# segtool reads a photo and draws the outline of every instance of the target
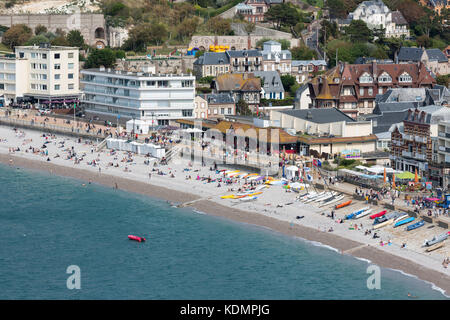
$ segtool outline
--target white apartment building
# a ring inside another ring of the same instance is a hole
[[[32,97],[40,103],[46,104],[59,103],[70,103],[78,99],[79,93],[79,49],[74,47],[52,46],[49,44],[42,44],[38,46],[20,46],[15,48],[16,59],[28,59],[28,73],[24,75],[27,82],[26,96]]]
[[[17,98],[15,97],[23,97],[27,90],[27,81],[23,81],[24,75],[28,74],[29,70],[28,67],[29,67],[27,59],[18,59],[13,56],[15,55],[8,55],[0,57],[0,106],[7,106]],[[19,81],[15,80],[19,79]]]
[[[81,70],[83,91],[84,95],[82,102],[87,114],[99,116],[106,120],[112,120],[118,118],[125,120],[141,120],[153,125],[167,125],[172,120],[183,118],[194,118],[195,76],[191,75],[161,74],[154,74],[154,69],[147,68],[141,72],[128,72],[101,68]]]
[[[79,49],[72,47],[52,46],[48,44],[42,44],[38,46],[19,46],[15,48],[15,56],[9,55],[0,58],[0,95],[4,95],[5,104],[8,104],[19,97],[28,97],[41,104],[48,105],[78,102],[79,92]]]

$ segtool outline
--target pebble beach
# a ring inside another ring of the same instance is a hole
[[[350,206],[336,210],[334,220],[327,216],[334,209],[332,205],[319,207],[313,203],[306,204],[296,200],[297,193],[288,191],[277,184],[264,188],[255,201],[243,202],[236,199],[222,199],[221,196],[235,193],[246,182],[239,180],[230,185],[216,181],[208,183],[207,177],[213,180],[223,177],[222,173],[218,173],[210,167],[177,159],[169,164],[154,166],[156,159],[124,152],[105,149],[97,152],[95,149],[96,143],[84,139],[80,142],[73,137],[47,135],[43,138],[43,132],[19,129],[15,131],[10,127],[0,126],[0,162],[12,166],[44,171],[57,175],[70,177],[81,180],[81,183],[96,183],[111,187],[166,200],[175,206],[182,205],[208,214],[272,229],[287,235],[301,238],[328,246],[341,253],[351,255],[382,267],[398,270],[433,284],[444,291],[446,295],[450,296],[450,268],[443,268],[442,261],[450,255],[448,244],[441,248],[430,253],[424,251],[421,246],[424,239],[429,239],[447,230],[436,226],[431,228],[427,226],[407,233],[404,228],[385,227],[377,231],[380,238],[374,239],[363,231],[372,228],[372,222],[368,216],[357,220],[351,220],[338,223],[345,215],[367,205],[360,201],[353,200]],[[384,207],[370,206],[374,213],[382,211]],[[69,157],[75,151],[79,162]],[[218,169],[230,169],[232,168],[218,165]],[[342,202],[352,199],[347,194]],[[406,242],[406,249],[400,246]]]

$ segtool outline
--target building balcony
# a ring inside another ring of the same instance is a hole
[[[418,142],[423,143],[427,143],[427,138],[422,136],[415,136],[415,141]]]
[[[413,153],[411,152],[405,151],[403,150],[402,152],[402,156],[405,157],[413,158]]]
[[[444,138],[450,139],[450,133],[442,132],[438,132],[438,136]]]
[[[418,152],[414,153],[414,157],[419,160],[426,160],[426,154],[416,153]]]
[[[412,135],[404,134],[403,135],[403,139],[406,140],[410,141],[414,141],[414,139]]]
[[[450,153],[450,147],[440,146],[438,148],[438,152],[441,153]]]
[[[392,140],[392,144],[398,146],[402,146],[402,142],[397,140]]]

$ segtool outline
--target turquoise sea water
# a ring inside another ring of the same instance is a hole
[[[173,208],[165,202],[93,184],[82,186],[82,181],[0,165],[0,299],[407,299],[408,292],[423,299],[445,299],[443,295],[429,284],[388,269],[381,269],[381,290],[367,290],[367,263],[347,256],[343,256],[332,250],[258,227],[234,222],[194,212],[188,209]],[[81,290],[67,290],[66,281],[69,276],[65,271],[69,265],[78,265],[81,271]],[[138,243],[127,239],[128,233],[147,237],[147,243]]]

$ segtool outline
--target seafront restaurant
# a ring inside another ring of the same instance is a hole
[[[253,138],[253,134],[256,134],[256,143],[259,153],[259,148],[262,143],[267,143],[267,154],[270,154],[271,150],[271,143],[278,144],[277,146],[280,153],[291,154],[298,154],[297,140],[297,136],[288,133],[282,129],[273,127],[266,127],[262,128],[251,124],[233,121],[220,120],[216,121],[202,119],[201,124],[201,130],[206,131],[209,129],[213,129],[219,131],[222,135],[223,141],[226,141],[226,134],[231,130],[230,132],[235,135],[233,149],[236,150],[238,143],[238,138],[240,137],[244,138],[246,152],[249,148],[250,139]],[[179,124],[181,129],[189,129],[195,128],[195,120],[180,119],[176,121]],[[278,133],[278,137],[277,141],[272,141],[272,130],[276,130],[278,132],[273,132],[274,134]],[[264,133],[259,131],[262,129],[268,130]]]
[[[282,129],[279,128],[269,127],[262,128],[254,125],[231,121],[219,121],[212,129],[218,130],[223,134],[223,138],[226,139],[227,132],[230,132],[235,135],[232,148],[236,151],[238,144],[238,137],[244,138],[245,144],[245,150],[249,151],[250,140],[252,137],[252,132],[256,132],[256,138],[257,152],[260,152],[260,147],[264,144],[266,144],[267,154],[271,154],[271,146],[272,142],[276,151],[278,146],[279,153],[292,154],[298,154],[297,140],[297,136],[288,133]],[[272,140],[272,133],[275,137],[278,136],[278,140]],[[261,130],[266,130],[265,132],[261,132]]]

